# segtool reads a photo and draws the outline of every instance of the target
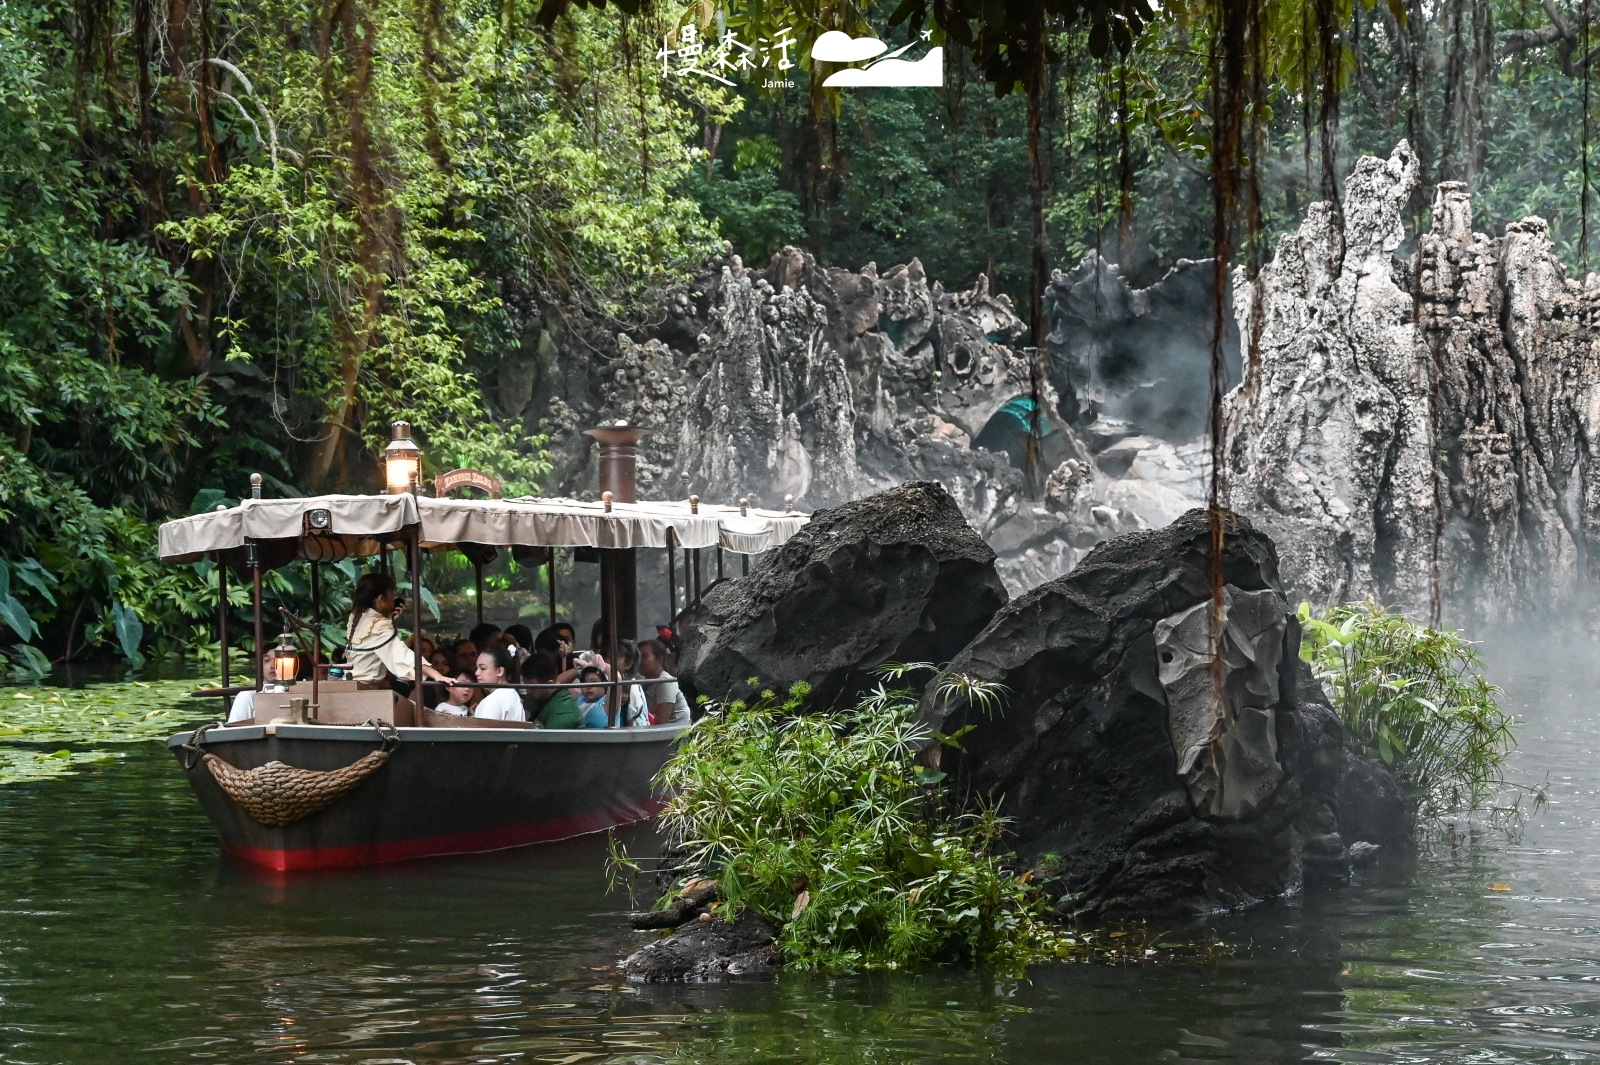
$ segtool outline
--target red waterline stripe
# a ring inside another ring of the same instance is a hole
[[[287,872],[382,864],[442,855],[479,853],[565,839],[652,817],[664,804],[653,798],[643,803],[550,820],[478,831],[336,847],[277,849],[225,844],[225,851],[235,859],[278,872]]]

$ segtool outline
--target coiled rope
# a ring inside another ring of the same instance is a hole
[[[202,726],[184,746],[184,769],[192,769],[196,762],[190,755],[198,755],[224,792],[261,824],[276,827],[289,825],[323,809],[339,797],[357,786],[383,766],[400,742],[398,730],[373,718],[366,723],[378,732],[382,746],[345,767],[330,771],[318,771],[296,768],[275,760],[253,769],[245,770],[235,767],[213,754],[200,751],[203,734],[215,725]]]

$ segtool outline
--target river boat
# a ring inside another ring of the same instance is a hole
[[[455,471],[438,479],[434,498],[420,494],[419,462],[391,494],[260,499],[260,478],[242,503],[167,522],[160,529],[160,558],[173,564],[213,559],[219,585],[219,625],[224,661],[222,687],[194,693],[226,700],[240,691],[255,690],[253,720],[211,724],[171,736],[167,743],[231,857],[276,872],[347,867],[508,848],[600,831],[652,816],[662,804],[651,783],[689,722],[609,729],[544,729],[528,723],[457,717],[413,707],[390,690],[360,690],[352,680],[333,679],[322,649],[319,567],[353,558],[386,558],[405,551],[408,575],[421,572],[421,552],[460,550],[476,566],[480,622],[482,567],[502,549],[546,565],[554,618],[556,552],[564,548],[597,552],[611,643],[634,636],[637,622],[636,552],[642,548],[668,551],[670,607],[688,617],[703,588],[701,553],[715,549],[719,574],[724,550],[747,556],[780,545],[806,521],[806,515],[684,503],[634,500],[634,446],[642,429],[610,426],[588,432],[599,442],[601,500],[448,498],[449,484],[465,483],[495,495],[499,485],[474,471]],[[283,680],[265,674],[260,653],[251,685],[228,684],[228,574],[245,575],[252,587],[255,649],[267,648],[262,575],[296,560],[310,562],[313,608],[309,622],[280,609],[285,625],[273,662]],[[423,633],[420,595],[410,600],[412,633]],[[310,678],[295,680],[303,671],[301,642],[310,646]],[[623,684],[613,680],[610,706],[620,705]],[[521,690],[580,686],[510,684]],[[684,553],[680,600],[676,553]],[[420,640],[414,640],[418,677],[422,677]],[[397,442],[410,437],[403,423],[396,428]]]

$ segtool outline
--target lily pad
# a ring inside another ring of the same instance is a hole
[[[118,752],[106,750],[72,751],[64,749],[53,752],[48,752],[24,748],[0,748],[0,785],[58,777],[72,772],[79,765],[116,759],[123,756]]]
[[[189,723],[216,715],[217,701],[189,699],[188,695],[198,684],[193,679],[101,684],[79,689],[51,687],[0,688],[0,743],[11,746],[49,744],[92,746],[146,741],[168,736]]]

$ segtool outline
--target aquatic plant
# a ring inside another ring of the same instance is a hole
[[[1300,655],[1312,665],[1355,745],[1387,764],[1408,789],[1419,812],[1426,816],[1488,807],[1505,784],[1503,773],[1506,755],[1514,744],[1513,719],[1500,709],[1496,697],[1500,691],[1483,676],[1480,655],[1458,631],[1431,629],[1372,602],[1334,607],[1314,617],[1305,602],[1298,609],[1304,634]]]
[[[886,685],[904,672],[897,669],[850,711],[829,715],[801,715],[808,687],[797,683],[783,700],[768,690],[752,701],[713,706],[706,720],[686,737],[656,782],[670,797],[660,823],[685,856],[685,867],[717,876],[727,916],[749,910],[781,929],[778,944],[790,965],[827,970],[902,966],[941,958],[1018,968],[1035,959],[1074,955],[1089,941],[1048,919],[1045,899],[1022,877],[1011,876],[999,847],[1005,821],[991,805],[957,810],[936,786],[942,774],[916,763],[917,753],[940,737],[914,723],[917,695]],[[941,676],[936,691],[976,690],[972,681]],[[987,685],[981,691],[991,701],[999,692]]]

